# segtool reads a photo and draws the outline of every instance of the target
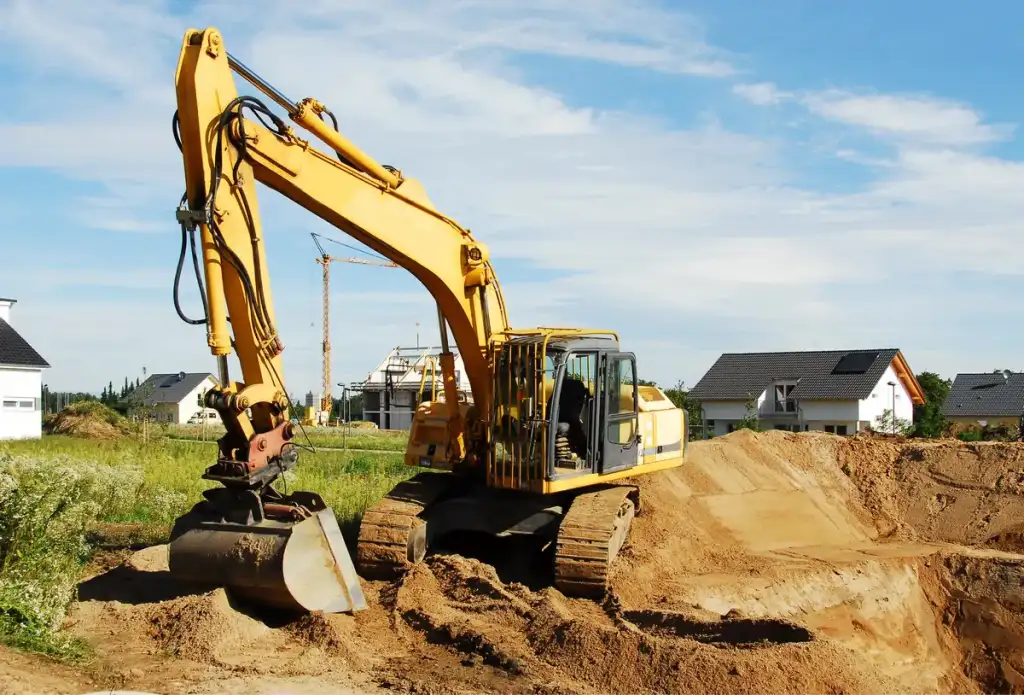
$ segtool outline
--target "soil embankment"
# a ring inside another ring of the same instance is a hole
[[[510,693],[763,692],[1024,692],[1024,621],[1019,580],[1024,556],[964,544],[1006,547],[1016,530],[1012,507],[1024,500],[1013,486],[1021,448],[985,449],[958,443],[925,446],[801,433],[739,431],[721,439],[695,443],[683,468],[640,478],[642,509],[612,574],[613,595],[603,603],[568,598],[537,582],[518,583],[483,562],[454,555],[435,555],[399,581],[364,583],[370,609],[355,615],[312,615],[293,621],[233,603],[223,591],[194,595],[169,580],[164,548],[147,548],[119,567],[84,582],[68,625],[94,642],[109,674],[102,685],[162,692],[242,692],[245,687],[303,692],[506,692]]]

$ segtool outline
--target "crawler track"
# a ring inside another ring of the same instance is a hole
[[[566,595],[592,597],[602,597],[607,590],[610,567],[627,536],[633,518],[639,506],[639,489],[631,486],[616,486],[593,492],[585,492],[575,498],[560,525],[556,541],[554,565],[555,586]]]
[[[419,515],[431,504],[439,499],[455,482],[450,474],[423,472],[410,479],[399,484],[376,504],[365,512],[361,522],[358,539],[357,556],[359,574],[370,579],[390,579],[398,576],[423,559],[426,552],[426,522]]]

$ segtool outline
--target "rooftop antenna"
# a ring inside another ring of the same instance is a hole
[[[1012,371],[1008,369],[1004,369],[1002,372],[1003,378],[1004,376],[1004,381],[1008,381],[1009,377],[1011,376],[1013,372]]]

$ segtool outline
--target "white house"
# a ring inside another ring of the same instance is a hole
[[[212,374],[179,372],[174,374],[152,374],[124,399],[128,407],[128,417],[147,416],[155,421],[176,424],[186,424],[190,422],[220,423],[220,418],[216,411],[210,408],[205,408],[200,405],[200,398],[217,383]]]
[[[869,350],[747,353],[724,353],[687,395],[701,402],[706,435],[720,435],[733,431],[737,423],[748,414],[748,402],[762,427],[797,431],[818,430],[843,435],[878,427],[878,418],[887,410],[894,411],[897,418],[913,423],[913,405],[924,403],[924,393],[899,349],[874,349]]]
[[[11,309],[17,300],[0,297],[0,439],[14,439],[37,438],[41,437],[42,419],[41,396],[42,388],[42,370],[51,367],[39,354],[11,325]]]
[[[431,397],[432,383],[438,400],[443,400],[443,387],[441,375],[439,347],[397,347],[389,353],[357,388],[363,395],[363,419],[375,423],[380,429],[410,429],[413,412],[419,403]],[[453,350],[455,358],[455,372],[457,387],[468,401],[472,401],[470,387],[461,356]]]

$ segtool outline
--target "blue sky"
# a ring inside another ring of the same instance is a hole
[[[1016,249],[1024,216],[1024,141],[1018,121],[1024,99],[1012,73],[1024,58],[1024,6],[994,1],[971,9],[962,3],[690,2],[507,0],[351,2],[258,0],[243,14],[223,2],[8,0],[0,4],[0,28],[6,48],[0,60],[0,207],[6,227],[0,259],[0,295],[17,298],[12,322],[54,366],[45,379],[55,388],[99,390],[105,382],[148,372],[212,369],[203,330],[179,322],[170,295],[179,239],[173,213],[183,186],[180,159],[170,134],[174,68],[185,29],[217,25],[231,51],[294,99],[315,95],[338,115],[343,132],[378,159],[422,181],[436,205],[490,246],[514,325],[561,324],[618,329],[646,379],[694,384],[722,351],[900,347],[916,371],[959,372],[1018,367],[1023,257]],[[334,265],[332,332],[334,381],[359,380],[397,343],[429,342],[437,339],[431,298],[404,270],[346,265]],[[320,284],[311,231],[347,241],[346,237],[266,188],[259,193],[289,391],[303,393],[319,384]],[[199,311],[193,285],[184,283],[186,312]]]

